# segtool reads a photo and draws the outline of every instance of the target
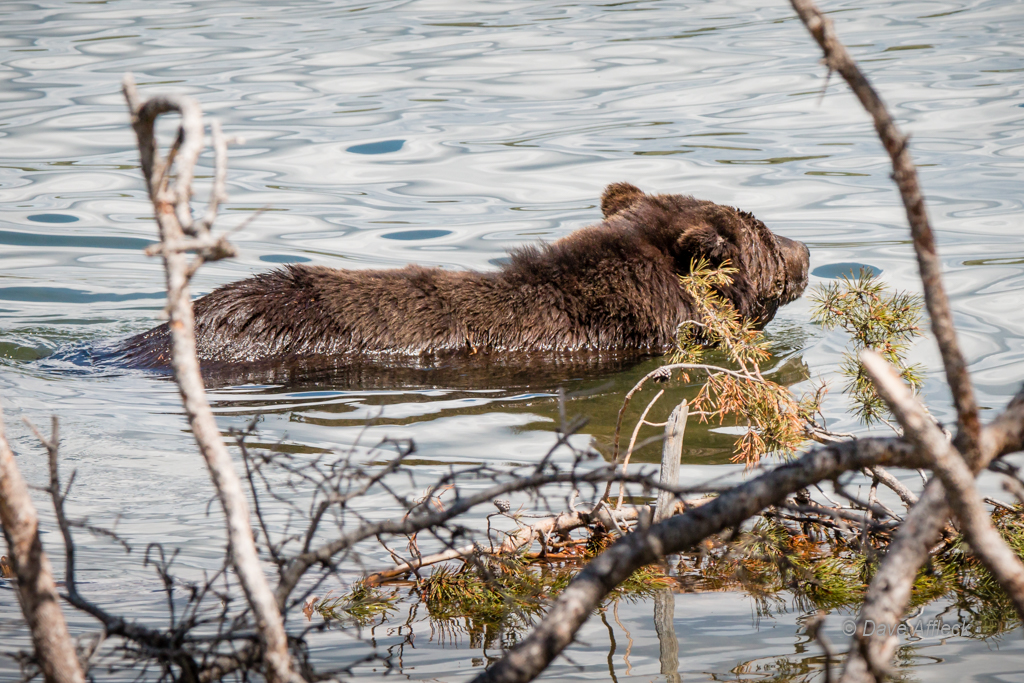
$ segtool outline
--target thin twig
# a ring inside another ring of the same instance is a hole
[[[639,419],[632,433],[628,447],[621,464],[622,472],[626,472],[633,451],[639,431],[646,422],[646,417],[651,409],[664,393],[664,390],[660,390],[647,405]],[[625,490],[625,483],[621,481],[618,499],[615,508],[616,510],[620,509],[623,501]],[[608,497],[611,485],[610,481],[604,493],[604,498]]]

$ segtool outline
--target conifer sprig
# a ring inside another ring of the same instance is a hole
[[[716,268],[703,258],[693,260],[689,275],[680,276],[680,284],[698,313],[701,321],[684,323],[679,330],[676,350],[669,361],[674,364],[705,364],[704,353],[711,346],[721,349],[736,369],[704,367],[709,377],[690,406],[704,423],[716,418],[721,425],[729,417],[746,424],[749,429],[737,440],[733,460],[751,466],[756,465],[762,455],[770,453],[792,454],[806,439],[806,427],[818,406],[818,395],[798,401],[787,388],[762,377],[759,364],[771,358],[766,337],[752,322],[741,317],[733,304],[721,294],[721,288],[728,286],[737,270],[726,261]]]
[[[923,382],[923,368],[919,364],[908,365],[905,359],[914,340],[921,335],[920,326],[923,300],[919,296],[897,291],[888,293],[884,284],[869,270],[862,268],[856,277],[843,277],[836,281],[817,287],[810,297],[815,306],[812,312],[812,320],[826,329],[842,329],[851,336],[852,348],[843,354],[840,371],[848,380],[844,389],[851,397],[861,418],[869,425],[874,422],[888,422],[891,415],[884,401],[879,397],[858,358],[859,352],[866,348],[874,349],[896,368],[916,394]]]

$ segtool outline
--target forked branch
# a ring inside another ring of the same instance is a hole
[[[832,24],[811,0],[791,0],[794,9],[823,51],[829,72],[839,72],[872,118],[877,133],[892,161],[893,175],[906,210],[923,285],[925,300],[959,418],[957,442],[975,474],[996,451],[979,443],[981,431],[977,405],[964,357],[957,341],[950,305],[941,280],[941,266],[914,165],[908,149],[908,138],[899,130],[880,97],[836,35]],[[874,633],[890,633],[909,605],[911,587],[919,569],[926,561],[950,514],[940,482],[932,481],[925,489],[918,504],[911,510],[870,585],[841,679],[846,682],[883,678],[896,644],[895,635],[865,636],[865,624],[870,621],[876,626]]]
[[[1024,620],[1024,565],[995,529],[983,500],[974,483],[974,475],[955,446],[947,441],[941,430],[928,415],[891,366],[876,351],[864,350],[861,354],[861,360],[880,394],[890,407],[908,438],[933,459],[932,468],[943,484],[948,494],[949,501],[969,545],[1013,603],[1020,617]]]
[[[640,567],[657,561],[666,555],[686,551],[708,536],[736,526],[769,506],[779,504],[795,492],[823,480],[836,478],[846,472],[879,465],[915,467],[922,462],[912,447],[898,439],[862,439],[812,451],[790,464],[782,466],[721,494],[704,505],[623,537],[580,572],[555,602],[544,619],[532,633],[497,663],[474,679],[472,683],[527,683],[541,673],[572,641],[576,633],[605,596]]]
[[[171,364],[191,428],[207,465],[225,515],[232,563],[249,604],[253,610],[264,647],[265,674],[272,683],[301,680],[293,670],[282,616],[259,561],[251,527],[248,506],[242,486],[207,400],[196,352],[193,311],[187,283],[198,264],[214,253],[202,253],[203,246],[213,250],[218,243],[209,236],[212,215],[198,223],[193,222],[191,202],[193,172],[204,143],[202,116],[198,103],[188,97],[158,96],[144,101],[139,98],[131,76],[127,74],[123,84],[139,146],[143,172],[154,208],[161,239],[159,252],[164,259],[168,296],[167,312],[171,339]],[[158,115],[174,111],[182,115],[178,136],[180,145],[175,158],[161,158],[155,136],[155,123]],[[226,157],[220,128],[214,126],[216,171],[212,204],[222,200]],[[173,189],[166,188],[173,161],[177,173]],[[187,250],[198,251],[195,262],[189,265]],[[225,246],[220,252],[231,253]]]

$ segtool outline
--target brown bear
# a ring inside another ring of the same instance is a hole
[[[677,278],[689,272],[693,258],[703,256],[716,265],[727,259],[739,269],[731,285],[722,291],[744,317],[762,325],[772,319],[778,307],[797,298],[806,287],[809,255],[805,244],[775,235],[750,213],[681,195],[647,195],[627,182],[608,185],[600,201],[605,220],[552,243],[515,249],[508,263],[495,272],[458,272],[412,265],[393,270],[342,270],[319,266],[292,265],[221,287],[194,302],[199,359],[216,363],[274,361],[313,356],[437,356],[511,351],[570,352],[604,350],[660,353],[672,348],[679,324],[696,316]],[[117,355],[135,366],[154,367],[168,364],[169,337],[166,323],[123,342]]]

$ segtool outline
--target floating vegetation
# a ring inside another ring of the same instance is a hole
[[[963,536],[950,534],[940,551],[934,554],[929,564],[919,572],[914,588],[915,597],[923,598],[936,593],[951,600],[953,605],[961,614],[960,621],[970,628],[961,634],[973,637],[990,637],[1017,628],[1021,623],[1011,601],[991,574],[971,551]],[[1024,558],[1024,506],[1016,505],[1010,508],[997,506],[992,515],[993,523],[1003,539],[1018,556]]]
[[[394,604],[399,598],[397,590],[387,593],[376,587],[368,586],[360,582],[347,595],[332,598],[330,593],[322,599],[312,595],[306,602],[303,611],[309,621],[314,613],[318,614],[327,622],[343,622],[361,626],[365,626],[375,623],[397,609]]]
[[[518,557],[496,557],[479,556],[463,562],[439,565],[419,581],[401,581],[402,587],[387,593],[359,582],[349,593],[339,597],[327,598],[307,604],[306,613],[309,618],[316,613],[326,622],[356,619],[362,627],[385,622],[397,610],[395,603],[399,600],[424,606],[433,628],[448,640],[455,640],[460,633],[468,635],[473,646],[513,646],[534,624],[536,619],[569,583],[583,565],[575,563],[530,562]],[[605,605],[623,599],[634,601],[650,598],[659,590],[678,590],[679,582],[658,565],[650,565],[639,570],[608,595]],[[362,606],[358,617],[354,614],[352,606]]]
[[[635,601],[651,599],[657,592],[744,592],[754,600],[758,616],[769,617],[784,611],[853,613],[860,604],[885,546],[891,541],[891,532],[882,525],[851,536],[808,519],[798,521],[780,510],[767,510],[746,530],[731,537],[713,537],[670,564],[650,564],[636,571],[605,598],[601,609],[620,600]],[[513,646],[526,634],[587,561],[527,561],[522,555],[509,557],[479,556],[439,566],[417,581],[399,581],[388,591],[358,583],[348,594],[307,605],[307,615],[318,614],[326,621],[354,621],[363,627],[386,622],[399,612],[398,603],[423,606],[434,631],[453,643],[463,634],[469,637],[471,647]],[[960,621],[971,625],[961,636],[987,638],[1015,629],[1021,624],[1011,602],[966,545],[963,537],[949,529],[945,540],[915,581],[911,606],[916,608],[944,598],[961,614]],[[1024,507],[998,508],[992,517],[1004,540],[1024,558]],[[605,545],[608,535],[598,526],[591,533],[596,547]]]

